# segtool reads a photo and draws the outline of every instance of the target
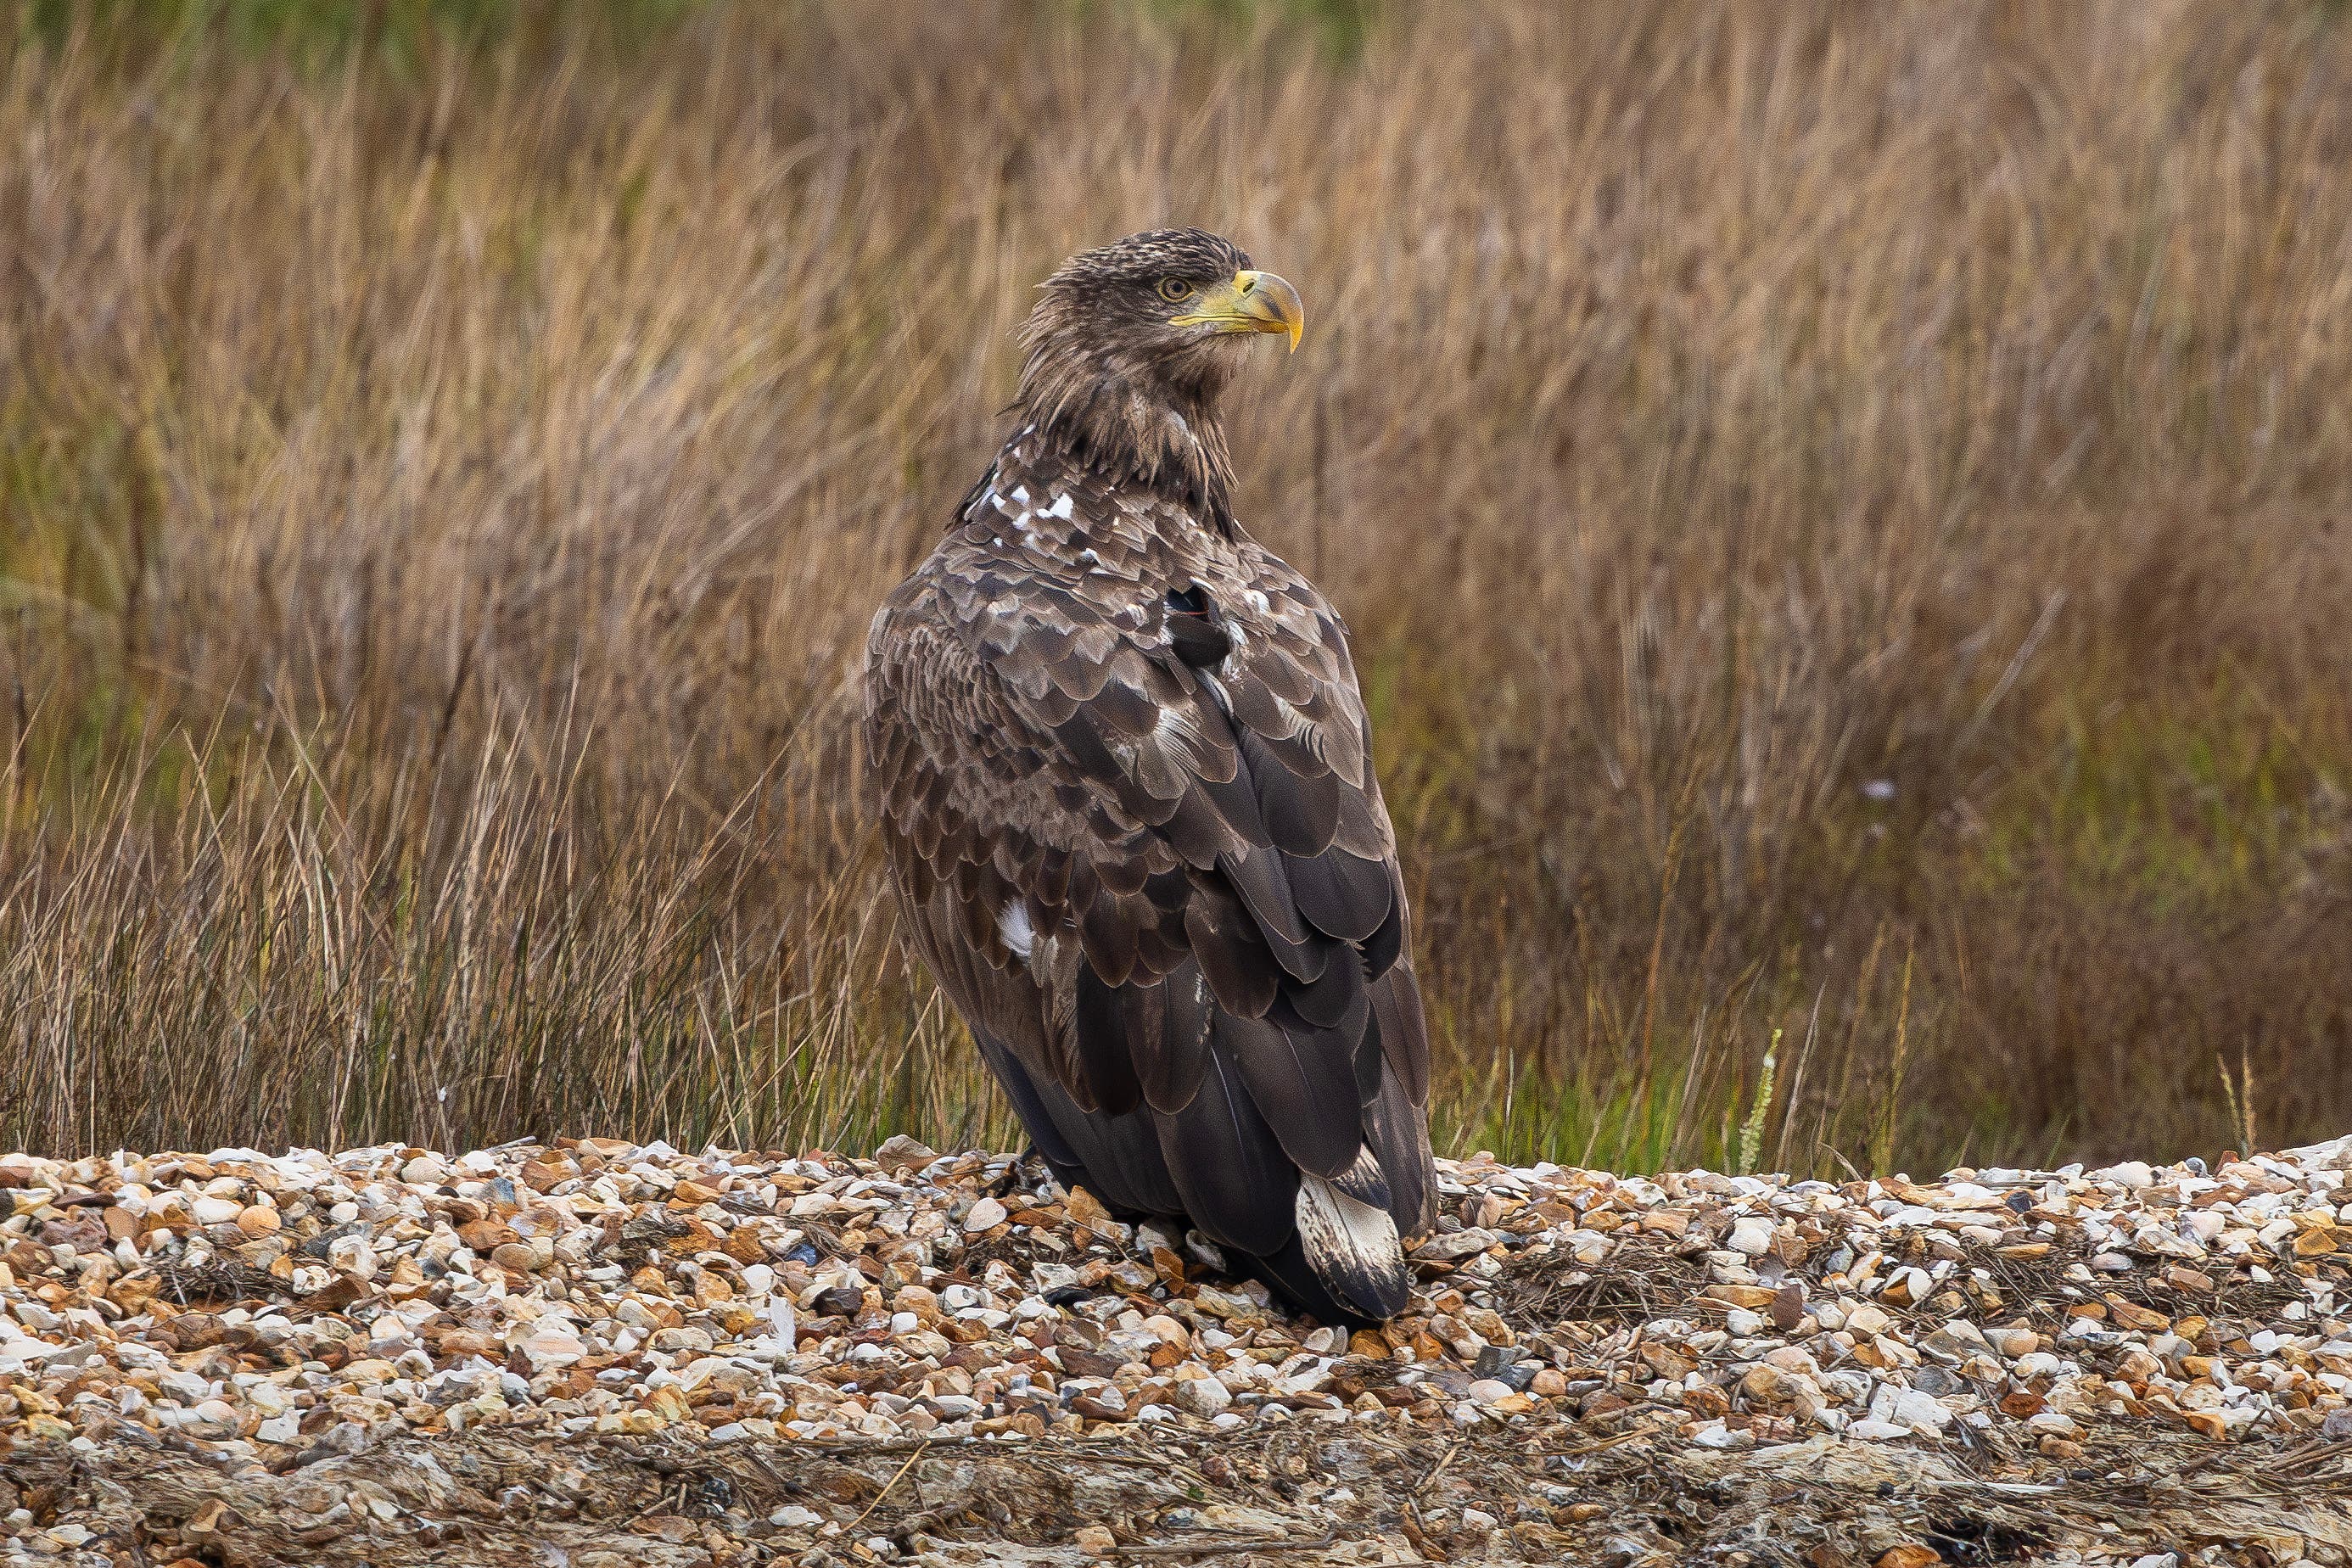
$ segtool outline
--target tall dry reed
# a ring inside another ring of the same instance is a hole
[[[383,59],[19,28],[0,70],[0,1142],[54,1148],[398,1139],[452,1145],[558,1130],[769,1144],[1010,1134],[952,1024],[901,959],[856,785],[856,675],[870,608],[929,542],[992,448],[1030,285],[1071,248],[1171,220],[1226,230],[1307,295],[1306,349],[1253,376],[1234,421],[1245,522],[1315,574],[1351,619],[1418,911],[1447,1138],[1553,1158],[1823,1168],[2179,1152],[2343,1130],[2352,1100],[2347,500],[2352,486],[2352,31],[2315,5],[1510,4],[1395,9],[1345,49],[1287,9],[843,3],[695,7],[631,47],[547,31]]]

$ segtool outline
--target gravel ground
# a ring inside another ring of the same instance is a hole
[[[1286,1317],[1198,1240],[1125,1226],[1002,1158],[891,1142],[873,1158],[670,1150],[588,1138],[444,1156],[415,1148],[130,1155],[68,1163],[0,1157],[0,1563],[495,1564],[1267,1563],[1748,1563],[1908,1568],[1940,1562],[2348,1563],[2352,1549],[2352,1141],[2201,1167],[1954,1171],[1940,1181],[1832,1184],[1688,1173],[1651,1180],[1570,1169],[1440,1162],[1448,1217],[1418,1252],[1414,1310],[1378,1332],[1347,1333]]]

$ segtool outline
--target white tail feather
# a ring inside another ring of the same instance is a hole
[[[1328,1180],[1303,1173],[1294,1211],[1304,1254],[1316,1273],[1344,1304],[1370,1317],[1385,1317],[1400,1308],[1408,1287],[1400,1237],[1389,1212],[1353,1197]]]

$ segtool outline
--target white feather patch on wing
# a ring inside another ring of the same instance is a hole
[[[1152,730],[1137,742],[1112,742],[1111,750],[1148,793],[1166,800],[1181,795],[1192,779],[1215,766],[1198,718],[1189,704],[1171,702],[1160,709]]]
[[[1406,1289],[1402,1244],[1391,1214],[1346,1194],[1326,1179],[1302,1173],[1294,1214],[1303,1250],[1312,1268],[1342,1302],[1370,1316],[1386,1316],[1401,1304]]]
[[[1030,959],[1034,944],[1035,933],[1025,904],[1016,900],[1007,904],[1001,910],[998,921],[1000,932],[1008,949],[1023,960]]]

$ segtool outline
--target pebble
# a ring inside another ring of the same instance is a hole
[[[207,1226],[235,1223],[239,1219],[245,1206],[232,1199],[215,1196],[198,1196],[193,1200],[189,1206],[191,1215],[197,1224]]]
[[[1954,1417],[1954,1412],[1931,1394],[1916,1390],[1900,1388],[1890,1384],[1882,1385],[1870,1408],[1870,1419],[1914,1430],[1935,1431],[1948,1426]]]
[[[1651,1179],[1478,1159],[1437,1163],[1451,1229],[1414,1248],[1415,1297],[1394,1322],[1352,1334],[1288,1318],[1256,1283],[1223,1277],[1202,1239],[1127,1226],[1050,1184],[996,1194],[1003,1160],[894,1140],[878,1161],[569,1138],[449,1156],[416,1148],[131,1154],[64,1161],[0,1154],[14,1213],[0,1224],[0,1444],[103,1439],[126,1426],[239,1465],[292,1469],[390,1436],[518,1426],[547,1436],[668,1432],[714,1443],[1076,1436],[1150,1423],[1217,1431],[1300,1419],[1442,1431],[1503,1428],[1569,1446],[1622,1434],[1722,1450],[1820,1442],[1949,1445],[1960,1429],[2008,1428],[2012,1447],[2062,1458],[2154,1420],[2216,1443],[2323,1438],[2352,1429],[2352,1140],[2219,1165],[1990,1172],[1836,1184],[1682,1173]],[[1547,1316],[1516,1280],[1681,1269],[1645,1285],[1650,1312],[1593,1321]],[[795,1505],[773,1516],[779,1529],[812,1530],[824,1517]],[[2038,1268],[2035,1298],[2009,1300],[2003,1281]]]
[[[1233,1402],[1233,1394],[1223,1382],[1213,1376],[1202,1376],[1177,1382],[1173,1396],[1180,1408],[1204,1418],[1213,1418],[1224,1411]]]

